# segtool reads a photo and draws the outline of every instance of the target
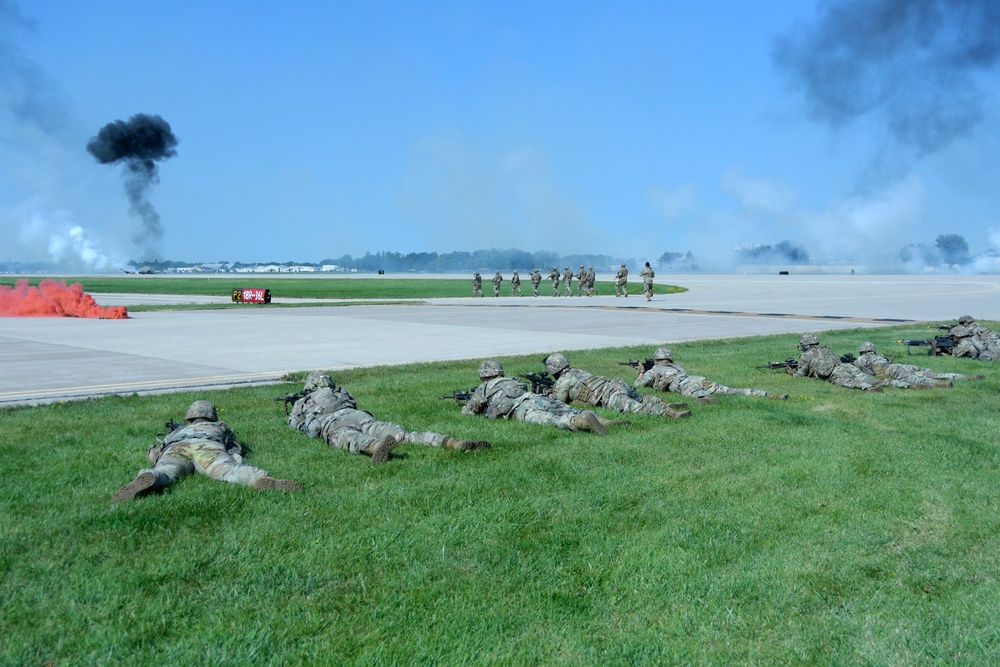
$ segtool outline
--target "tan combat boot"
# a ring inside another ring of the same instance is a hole
[[[709,405],[714,404],[718,402],[717,398],[713,396],[707,396],[705,397],[697,398],[697,402],[701,405]]]
[[[954,383],[950,380],[939,380],[934,382],[934,387],[939,388],[952,388]]]
[[[789,396],[789,394],[767,394],[768,397],[775,400],[787,400]]]
[[[670,417],[676,419],[687,418],[691,417],[692,413],[690,409],[678,410],[670,409],[665,413]]]
[[[156,475],[150,472],[143,472],[130,482],[116,491],[111,500],[112,504],[140,497],[147,495],[155,490],[156,480]]]
[[[269,475],[256,481],[251,487],[257,490],[268,491],[282,491],[297,492],[302,490],[301,484],[293,480],[285,479],[276,479]]]
[[[628,423],[628,421],[623,419],[611,420],[597,414],[598,421],[605,427],[623,425]]]
[[[571,424],[576,430],[592,432],[601,435],[608,435],[608,430],[601,422],[597,414],[589,410],[582,410],[571,418]]]
[[[483,440],[468,440],[446,437],[441,445],[445,448],[460,451],[468,451],[476,449],[487,449],[491,447],[491,443]]]
[[[370,449],[371,459],[372,466],[384,463],[388,460],[390,453],[398,443],[395,437],[391,435],[387,435],[373,445]]]

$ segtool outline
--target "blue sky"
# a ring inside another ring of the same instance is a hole
[[[895,253],[907,242],[932,242],[941,233],[963,233],[974,253],[1000,246],[1000,146],[997,66],[1000,16],[988,0],[965,3],[980,14],[950,17],[954,2],[887,0],[732,2],[274,2],[0,1],[0,260],[52,261],[114,267],[147,254],[192,261],[315,261],[368,251],[449,251],[494,247],[658,258],[664,251],[692,251],[704,257],[735,245],[793,240],[815,256],[863,258]],[[129,212],[119,164],[98,164],[85,147],[104,125],[139,113],[160,115],[178,138],[177,155],[158,163],[159,180],[145,192],[164,228],[156,243],[133,242],[143,222]],[[986,26],[982,40],[965,49],[969,20]],[[903,11],[908,4],[928,7],[926,15]]]

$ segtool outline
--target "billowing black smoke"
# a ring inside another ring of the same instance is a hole
[[[1000,59],[1000,3],[996,0],[836,0],[823,3],[819,20],[815,25],[801,26],[776,40],[773,56],[775,64],[805,96],[811,117],[839,128],[867,114],[877,117],[897,145],[916,158],[941,150],[956,139],[967,135],[983,120],[985,95],[977,79],[992,70]]]
[[[156,162],[175,156],[178,141],[167,122],[159,116],[139,113],[133,116],[127,121],[117,120],[104,126],[87,144],[87,150],[102,164],[124,163],[125,169],[123,175],[127,197],[131,205],[130,213],[140,216],[143,228],[132,239],[142,248],[147,259],[158,258],[158,243],[163,234],[160,217],[147,197],[148,188],[159,181]]]

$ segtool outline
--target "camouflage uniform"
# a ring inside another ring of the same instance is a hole
[[[594,271],[592,266],[588,266],[587,274],[586,278],[587,284],[587,295],[592,296],[597,293],[595,287],[596,279],[596,275]]]
[[[288,418],[289,426],[304,433],[310,437],[322,437],[329,446],[348,450],[353,454],[365,454],[373,457],[373,462],[383,462],[388,456],[387,450],[384,457],[377,456],[391,437],[390,450],[397,444],[402,443],[463,450],[489,447],[489,442],[460,440],[434,432],[411,432],[394,423],[376,420],[370,413],[358,410],[355,398],[343,387],[337,387],[327,373],[313,372],[307,378],[302,397],[296,400]]]
[[[511,281],[511,296],[514,296],[519,293],[523,298],[523,292],[520,285],[520,279],[519,274],[517,269],[515,269],[512,276]]]
[[[627,285],[628,270],[625,263],[622,263],[620,268],[616,274],[615,279],[615,283],[616,297],[620,297],[623,291],[625,298],[628,296]]]
[[[185,417],[187,424],[170,432],[163,440],[147,449],[147,458],[154,466],[141,470],[133,481],[118,490],[111,499],[114,503],[143,496],[166,487],[182,476],[196,472],[217,480],[250,486],[262,490],[281,490],[298,491],[302,486],[291,480],[276,480],[265,470],[243,462],[242,447],[226,423],[218,420],[215,405],[207,401],[195,401]]]
[[[577,296],[582,296],[586,288],[586,271],[584,265],[580,265],[579,272],[576,277],[577,279]]]
[[[562,276],[564,293],[564,296],[573,296],[572,285],[572,281],[574,277],[573,271],[567,266],[565,266]]]
[[[669,416],[675,418],[689,417],[691,413],[683,403],[665,403],[658,396],[644,395],[621,379],[612,379],[580,369],[570,367],[565,357],[560,354],[552,354],[543,360],[548,370],[556,380],[552,388],[552,397],[561,402],[568,404],[575,401],[584,404],[607,408],[623,413],[636,413]]]
[[[815,379],[824,380],[841,387],[871,391],[880,391],[884,384],[906,388],[909,384],[894,380],[881,380],[864,372],[852,364],[841,362],[840,357],[826,347],[819,347],[817,336],[808,333],[799,340],[802,353],[798,361],[798,366],[794,374],[795,377],[810,377]]]
[[[672,392],[696,399],[701,405],[717,402],[713,394],[740,395],[786,399],[788,394],[769,394],[765,391],[751,388],[734,388],[710,380],[703,376],[689,375],[682,365],[674,363],[671,350],[667,348],[658,348],[654,353],[655,365],[648,370],[641,370],[633,385],[638,388],[651,387],[659,391]]]
[[[553,294],[554,298],[559,296],[559,287],[560,275],[556,266],[555,266],[547,277],[552,281]]]
[[[653,279],[655,274],[651,268],[649,262],[646,262],[644,267],[640,273],[643,283],[643,290],[648,302],[650,301],[653,293]]]
[[[530,277],[534,295],[536,298],[539,294],[539,287],[542,277],[537,268],[536,268]]]
[[[990,361],[994,360],[994,356],[992,355],[985,342],[976,337],[972,336],[968,328],[963,325],[959,325],[952,328],[949,333],[955,339],[956,343],[951,352],[952,357],[966,357],[986,361]]]
[[[510,419],[531,423],[554,426],[562,430],[595,432],[602,435],[608,432],[598,416],[590,410],[578,410],[556,400],[528,391],[527,387],[516,379],[504,377],[502,365],[495,361],[482,362],[479,373],[482,383],[473,392],[471,397],[462,409],[464,415],[484,414],[491,419]]]
[[[482,280],[481,275],[475,271],[473,279],[473,293],[474,297],[478,296],[479,297],[483,297],[482,284]]]
[[[877,353],[874,343],[866,342],[859,347],[859,357],[851,363],[864,372],[876,377],[900,380],[916,387],[922,386],[939,387],[950,387],[953,379],[966,379],[966,376],[955,373],[937,373],[929,369],[919,367],[915,365],[894,363],[884,356]]]
[[[494,293],[495,298],[499,296],[500,292],[501,285],[503,281],[503,277],[501,275],[499,270],[497,270],[492,280]]]

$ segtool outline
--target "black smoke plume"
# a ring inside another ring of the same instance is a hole
[[[159,182],[157,162],[177,155],[174,149],[178,142],[167,122],[159,116],[139,113],[133,116],[127,121],[117,120],[104,126],[87,144],[87,150],[102,164],[124,163],[125,169],[123,175],[126,193],[131,206],[130,213],[139,216],[142,222],[142,230],[133,237],[134,242],[142,247],[148,259],[158,258],[158,243],[163,234],[160,217],[146,196],[150,186]]]
[[[773,63],[804,94],[810,116],[839,129],[868,114],[877,119],[897,145],[917,159],[940,150],[955,140],[971,133],[984,117],[985,95],[979,81],[1000,62],[1000,3],[996,0],[835,0],[822,3],[820,17],[814,25],[801,26],[775,40]]]

